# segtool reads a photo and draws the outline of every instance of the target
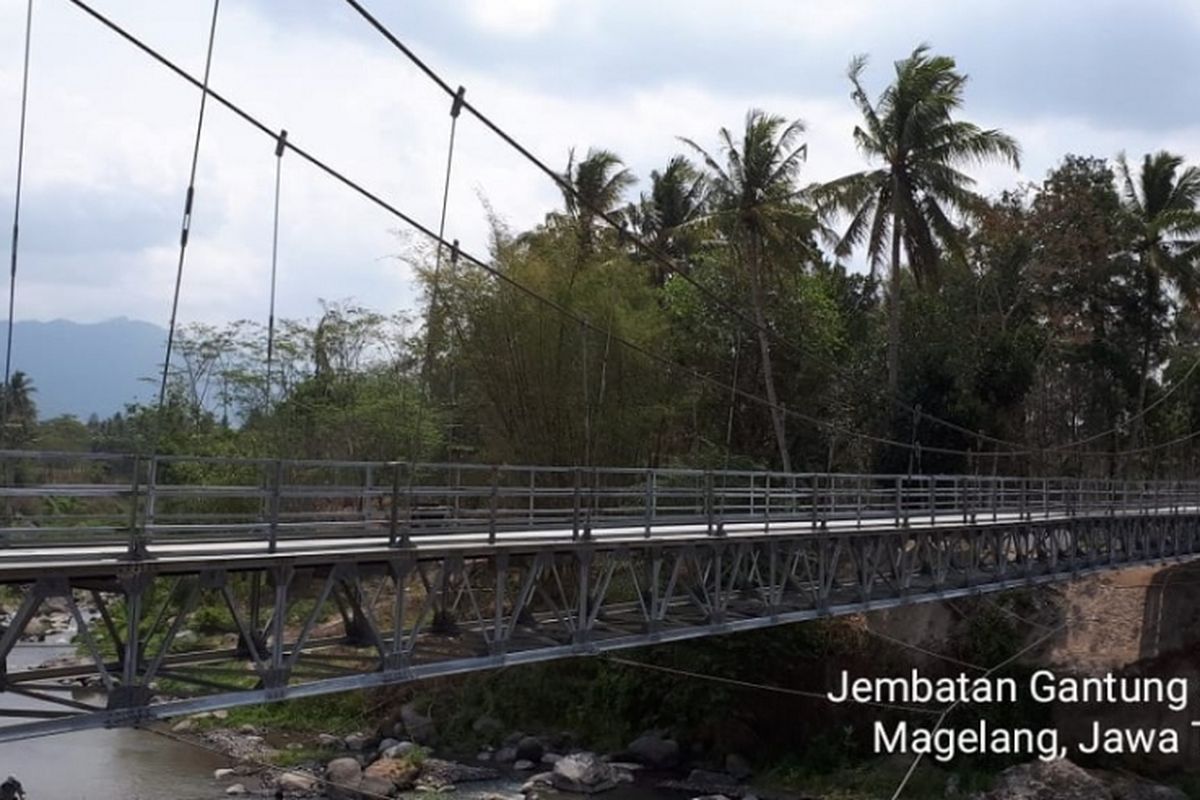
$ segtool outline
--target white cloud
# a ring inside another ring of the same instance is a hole
[[[468,7],[468,14],[473,23],[486,31],[507,36],[521,37],[537,35],[551,28],[558,19],[564,5],[563,0],[470,0]]]

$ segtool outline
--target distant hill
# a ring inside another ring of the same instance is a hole
[[[123,409],[127,402],[152,400],[158,392],[155,385],[142,379],[155,376],[162,362],[166,336],[166,329],[151,323],[123,318],[117,318],[97,323],[78,323],[66,320],[15,322],[13,369],[26,371],[36,390],[34,397],[41,419],[70,413],[85,421],[92,412],[104,417]],[[1,374],[7,323],[0,320],[0,372]]]

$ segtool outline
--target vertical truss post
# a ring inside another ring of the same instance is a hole
[[[582,644],[590,640],[590,628],[588,624],[590,617],[590,572],[593,554],[591,547],[587,547],[577,551],[576,561],[578,566],[576,624],[573,638],[576,644]]]
[[[503,551],[496,554],[495,559],[495,575],[496,579],[494,599],[493,630],[490,643],[492,654],[497,655],[503,655],[507,652],[508,638],[505,634],[506,629],[504,623],[504,606],[507,593],[508,561],[508,553]]]

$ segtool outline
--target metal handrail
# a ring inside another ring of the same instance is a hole
[[[272,551],[279,540],[309,535],[368,536],[387,534],[389,543],[404,547],[418,537],[484,534],[489,543],[511,531],[561,531],[566,538],[588,538],[598,531],[631,529],[643,537],[682,531],[703,535],[798,533],[842,525],[858,530],[980,524],[991,522],[1137,513],[1200,513],[1200,481],[1107,479],[926,474],[814,473],[673,468],[579,467],[428,462],[279,459],[172,455],[146,459],[124,454],[51,452],[2,450],[10,483],[0,487],[5,516],[0,522],[0,543],[77,544],[127,530],[131,557],[143,557],[149,544],[206,537],[264,542]]]

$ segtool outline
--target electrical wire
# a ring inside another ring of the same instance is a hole
[[[13,220],[11,242],[9,295],[3,383],[0,387],[0,439],[7,440],[7,428],[11,389],[10,385],[14,327],[14,323],[20,213],[23,181],[30,64],[33,0],[28,0],[26,11],[21,96],[18,133],[18,147]]]

